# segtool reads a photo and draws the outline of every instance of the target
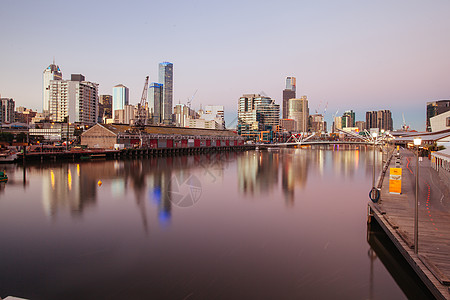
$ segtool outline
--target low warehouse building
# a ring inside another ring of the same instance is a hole
[[[170,148],[228,146],[238,146],[244,144],[244,139],[232,131],[226,130],[201,129],[159,126],[146,126],[144,130],[140,131],[128,125],[118,124],[96,124],[81,135],[81,144],[91,148],[98,148],[111,149],[120,145],[126,148],[136,148],[140,147],[149,148]]]

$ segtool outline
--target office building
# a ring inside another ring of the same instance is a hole
[[[163,94],[164,90],[163,88],[163,84],[152,82],[154,83],[150,83],[148,90],[148,105],[150,116],[150,122],[155,125],[162,124],[164,120],[163,109]]]
[[[114,121],[114,123],[121,124],[127,124],[132,125],[136,118],[137,114],[137,106],[131,105],[125,105],[123,109],[119,109],[115,110]]]
[[[21,106],[17,108],[16,107],[15,116],[15,122],[29,124],[33,123],[32,122],[32,120],[36,115],[38,113],[30,109],[28,109],[22,106]]]
[[[186,127],[193,128],[214,129],[223,129],[221,128],[220,128],[218,123],[214,120],[196,119],[188,119],[188,126]]]
[[[0,98],[0,124],[11,123],[15,122],[15,101],[11,98]]]
[[[275,101],[269,97],[262,96],[258,94],[245,94],[239,99],[238,114],[238,125],[248,125],[248,129],[252,131],[256,131],[275,130],[279,122],[280,108],[278,104],[275,104]]]
[[[184,104],[177,104],[174,109],[174,120],[175,126],[180,127],[188,127],[189,125],[189,120],[192,119],[197,119],[198,117],[197,113],[192,109],[186,105]]]
[[[54,62],[46,68],[43,72],[43,93],[42,97],[43,111],[44,115],[48,115],[49,111],[50,99],[50,81],[55,80],[62,80],[62,73],[59,67]]]
[[[169,125],[172,123],[172,119],[173,87],[173,64],[169,62],[164,62],[159,64],[159,83],[162,84],[162,95],[161,116],[162,118],[161,123]]]
[[[203,119],[209,121],[213,120],[214,121],[218,124],[218,129],[225,129],[224,108],[224,106],[220,105],[206,105],[204,110],[199,116],[200,119]]]
[[[281,119],[280,121],[280,125],[282,129],[289,132],[293,132],[296,131],[296,121],[292,119]]]
[[[323,132],[327,132],[327,124],[325,120],[324,121],[324,116],[321,114],[314,114],[309,117],[310,129],[311,132],[321,133]]]
[[[355,126],[357,127],[359,132],[363,132],[366,128],[366,123],[363,121],[356,121],[356,122]]]
[[[111,95],[100,95],[99,98],[99,118],[102,118],[102,120],[107,119],[111,119],[112,117],[112,110],[113,96]]]
[[[355,119],[355,112],[352,110],[348,110],[350,111],[345,111],[342,117],[341,118],[341,122],[342,122],[341,126],[342,130],[343,128],[354,127],[356,126]]]
[[[124,109],[125,105],[129,105],[129,89],[125,86],[123,84],[119,84],[113,87],[112,104],[112,115],[114,118],[115,114],[115,110]]]
[[[390,111],[391,110],[380,110],[378,111],[370,111],[366,112],[366,128],[369,132],[371,128],[377,128],[380,130],[393,130],[393,124],[392,115]]]
[[[283,110],[282,115],[283,113],[283,119],[287,119],[288,117],[288,111],[289,99],[297,98],[296,97],[296,78],[294,77],[287,77],[286,80],[286,87],[283,91]]]
[[[297,99],[298,98],[289,99],[288,104],[288,119],[292,119],[296,121],[296,132],[307,132],[309,128],[309,110],[307,96],[303,96]]]
[[[450,129],[450,109],[449,111],[439,114],[438,115],[431,118],[430,117],[431,132],[433,132]],[[446,141],[450,140],[450,137],[445,139],[448,140]]]
[[[342,117],[341,117],[335,116],[337,117],[334,117],[332,128],[332,132],[334,133],[340,131],[338,130],[342,130]]]
[[[73,74],[71,77],[72,80],[50,80],[50,92],[49,109],[50,119],[55,122],[75,122],[87,125],[92,125],[98,123],[98,84],[86,81],[83,75],[79,74]]]
[[[443,113],[450,111],[450,100],[439,100],[437,101],[427,102],[426,130],[429,132],[433,131],[432,130],[430,120],[431,118]]]

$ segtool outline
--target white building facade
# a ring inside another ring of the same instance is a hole
[[[50,100],[50,84],[52,80],[62,80],[62,73],[59,67],[53,62],[53,64],[49,65],[43,72],[43,96],[42,94],[43,111],[44,115],[48,114],[49,110]]]
[[[50,80],[50,90],[49,111],[50,119],[55,122],[65,122],[68,116],[68,122],[74,122],[81,123],[85,125],[92,125],[97,123],[98,119],[98,84],[86,81],[64,80]]]

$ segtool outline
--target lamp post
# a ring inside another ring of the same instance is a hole
[[[419,179],[418,181],[419,175],[418,177],[419,169],[419,145],[420,147],[422,141],[420,137],[416,137],[418,138],[414,138],[414,145],[417,146],[416,161],[416,166],[415,195],[415,206],[414,227],[414,251],[416,255],[418,252],[418,189]]]
[[[373,188],[375,188],[375,149],[376,141],[378,134],[377,132],[373,132],[372,134],[373,140]]]

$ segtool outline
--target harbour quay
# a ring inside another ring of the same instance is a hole
[[[446,157],[439,152],[432,153],[430,159],[419,157],[412,151],[403,148],[387,160],[377,182],[377,187],[380,191],[379,201],[369,203],[369,210],[368,223],[376,221],[381,227],[402,255],[436,299],[450,299],[450,211],[449,207],[450,183],[447,170],[440,165],[444,165],[437,157]],[[392,179],[389,173],[390,168],[401,169],[401,192],[393,193],[390,187]],[[417,220],[415,218],[415,206],[416,190],[418,203]],[[416,175],[418,184],[416,189]],[[417,225],[417,237],[415,234]]]
[[[244,144],[244,139],[231,130],[200,129],[156,126],[146,126],[137,130],[136,127],[120,124],[96,124],[81,135],[81,147],[75,147],[71,149],[61,148],[50,151],[47,149],[36,147],[34,151],[26,151],[18,155],[18,161],[39,161],[76,160],[105,159],[115,159],[131,157],[152,156],[158,156],[182,154],[204,153],[222,151],[241,151],[254,149],[255,145],[250,145]]]

